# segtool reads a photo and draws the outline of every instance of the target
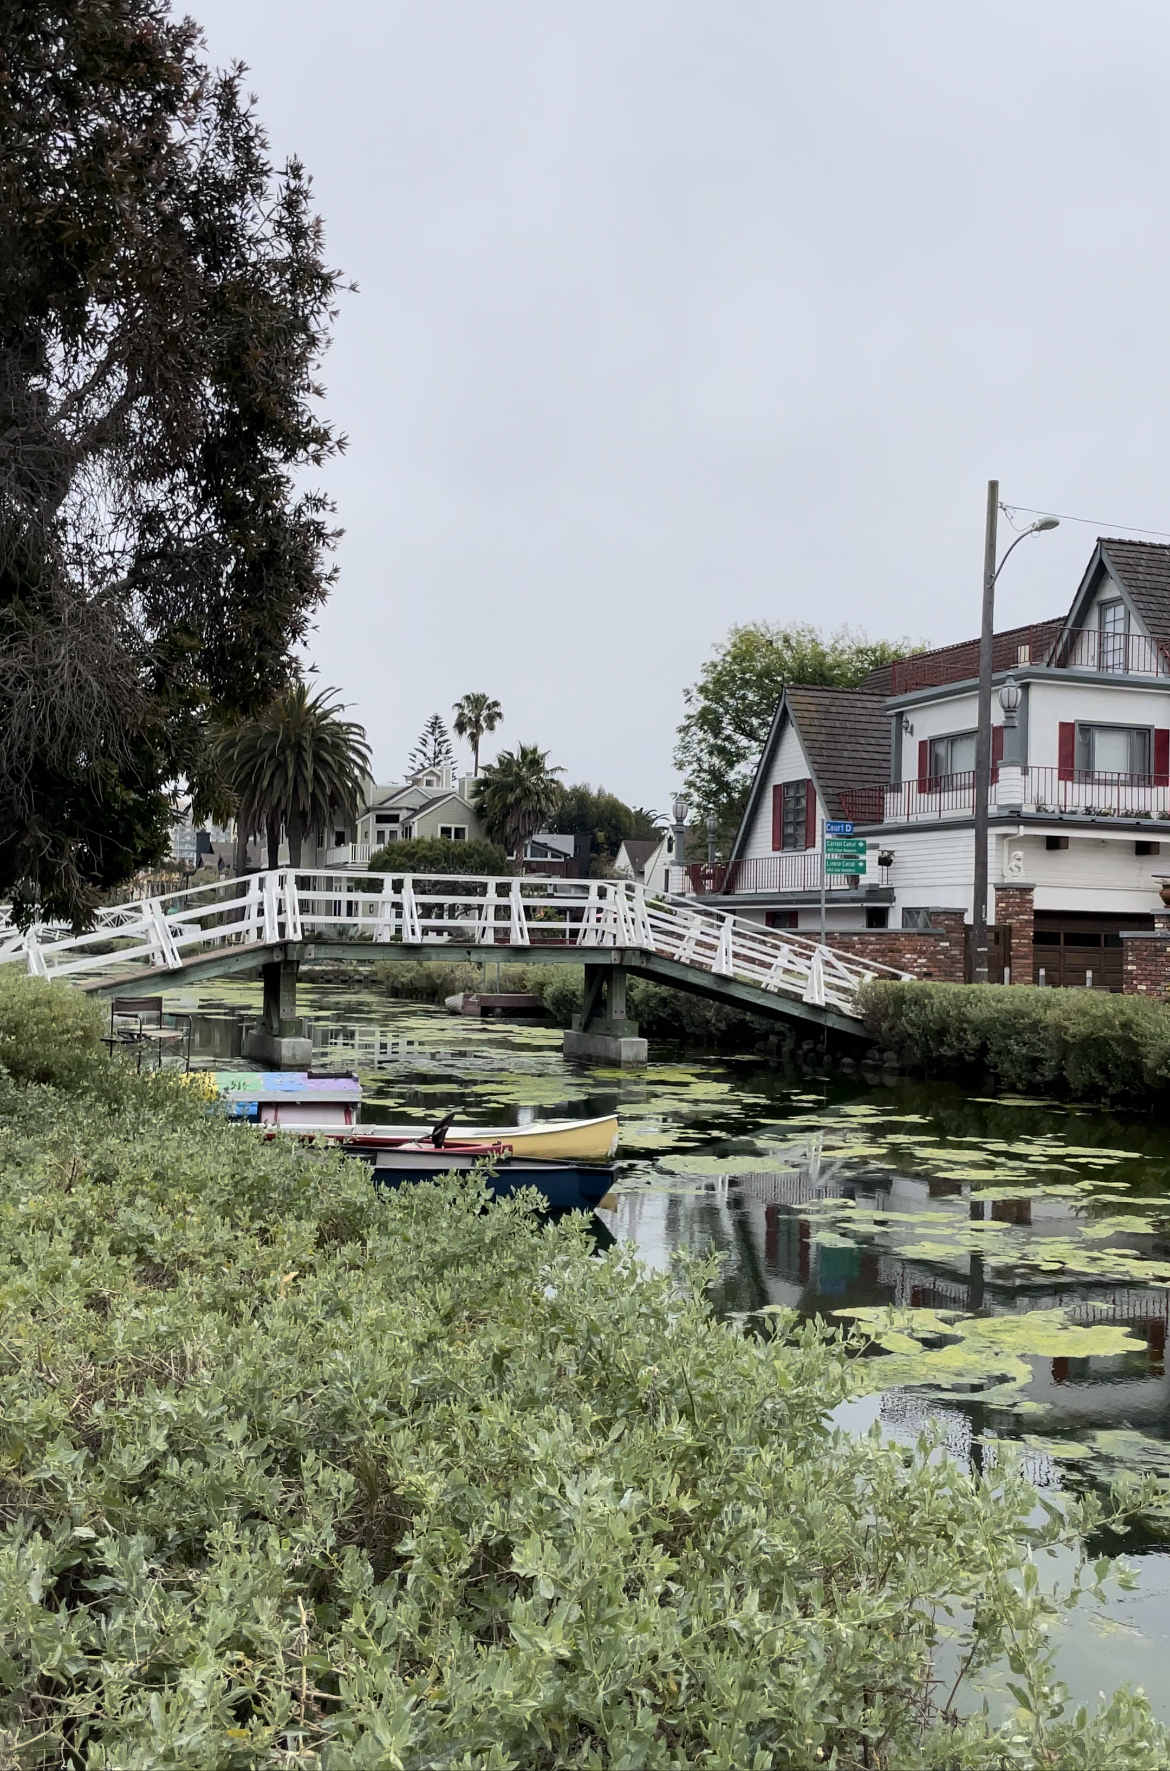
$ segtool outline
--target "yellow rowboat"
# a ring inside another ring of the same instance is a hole
[[[510,1146],[516,1156],[549,1159],[560,1158],[591,1162],[608,1162],[614,1157],[618,1144],[618,1122],[615,1114],[591,1119],[530,1121],[520,1125],[489,1127],[455,1124],[446,1131],[446,1144],[498,1144]],[[385,1139],[388,1144],[417,1140],[427,1134],[421,1126],[393,1126],[367,1122],[361,1125],[359,1134],[364,1144]]]

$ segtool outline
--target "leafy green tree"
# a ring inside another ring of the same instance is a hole
[[[336,816],[353,817],[361,805],[371,755],[362,726],[338,717],[342,705],[326,699],[336,691],[323,690],[313,697],[299,681],[277,696],[262,715],[225,733],[220,739],[219,758],[223,773],[238,798],[238,817],[244,832],[262,830],[267,833],[269,867],[276,867],[280,825],[286,827],[290,866],[299,867],[305,831],[328,823]]]
[[[812,625],[758,622],[734,626],[701,669],[699,681],[684,690],[685,716],[679,727],[673,762],[681,773],[694,813],[715,813],[722,843],[730,843],[741,820],[756,767],[783,688],[791,683],[856,688],[872,670],[923,647],[912,640],[872,641],[844,625],[826,638]]]
[[[473,774],[479,776],[479,754],[482,737],[494,731],[503,718],[502,709],[499,702],[485,693],[473,692],[464,695],[453,709],[453,728],[457,736],[467,739],[473,750]]]
[[[436,711],[426,723],[408,760],[408,773],[412,775],[428,769],[443,769],[454,764],[454,754],[446,727],[440,715]]]
[[[452,876],[465,875],[499,875],[505,871],[506,857],[502,847],[492,842],[420,838],[386,844],[372,855],[368,864],[372,871]]]
[[[472,796],[486,835],[492,841],[502,843],[509,855],[519,857],[529,838],[547,825],[558,809],[563,790],[554,777],[563,771],[548,766],[548,754],[534,745],[520,745],[513,751],[501,751],[494,763],[486,764],[472,788]]]
[[[216,75],[204,65],[196,26],[169,16],[164,0],[22,0],[0,9],[0,779],[0,888],[26,920],[37,912],[85,923],[99,893],[165,853],[174,782],[185,777],[200,802],[210,780],[207,713],[254,712],[288,680],[290,651],[305,635],[329,584],[330,504],[303,482],[340,444],[316,413],[317,371],[340,283],[325,264],[304,168],[273,165],[263,132],[241,89],[242,69]]]
[[[592,854],[613,860],[623,841],[628,838],[656,836],[657,832],[652,820],[645,812],[631,807],[603,788],[593,790],[588,784],[579,783],[563,788],[559,807],[546,827],[553,832],[589,834]]]

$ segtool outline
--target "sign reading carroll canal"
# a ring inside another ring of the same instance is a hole
[[[825,848],[827,856],[865,855],[867,848],[866,839],[852,838],[831,838],[826,840]]]

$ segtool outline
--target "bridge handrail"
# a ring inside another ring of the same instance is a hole
[[[217,881],[102,909],[91,929],[79,935],[57,923],[16,930],[9,911],[0,906],[0,965],[22,961],[35,976],[68,978],[131,965],[174,971],[189,957],[226,948],[299,943],[320,931],[381,945],[536,948],[547,945],[576,948],[584,961],[591,948],[642,950],[710,976],[743,981],[765,991],[856,1016],[855,992],[860,982],[873,977],[906,978],[898,969],[849,955],[790,931],[771,930],[737,915],[666,896],[648,896],[643,886],[624,880],[571,880],[533,876],[378,874],[340,874],[330,869],[285,868]]]

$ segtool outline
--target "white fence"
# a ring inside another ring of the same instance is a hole
[[[591,948],[636,948],[714,977],[740,980],[777,994],[852,1016],[856,986],[868,976],[904,977],[890,967],[856,960],[786,931],[772,931],[723,913],[648,895],[643,886],[623,881],[474,876],[452,879],[394,874],[366,876],[282,869],[223,881],[101,910],[91,931],[77,936],[61,925],[38,925],[21,932],[0,909],[0,964],[23,962],[30,974],[47,978],[133,981],[181,968],[187,960],[228,954],[235,949],[328,938],[388,945],[529,949],[535,961],[543,948],[575,948],[585,960]]]

